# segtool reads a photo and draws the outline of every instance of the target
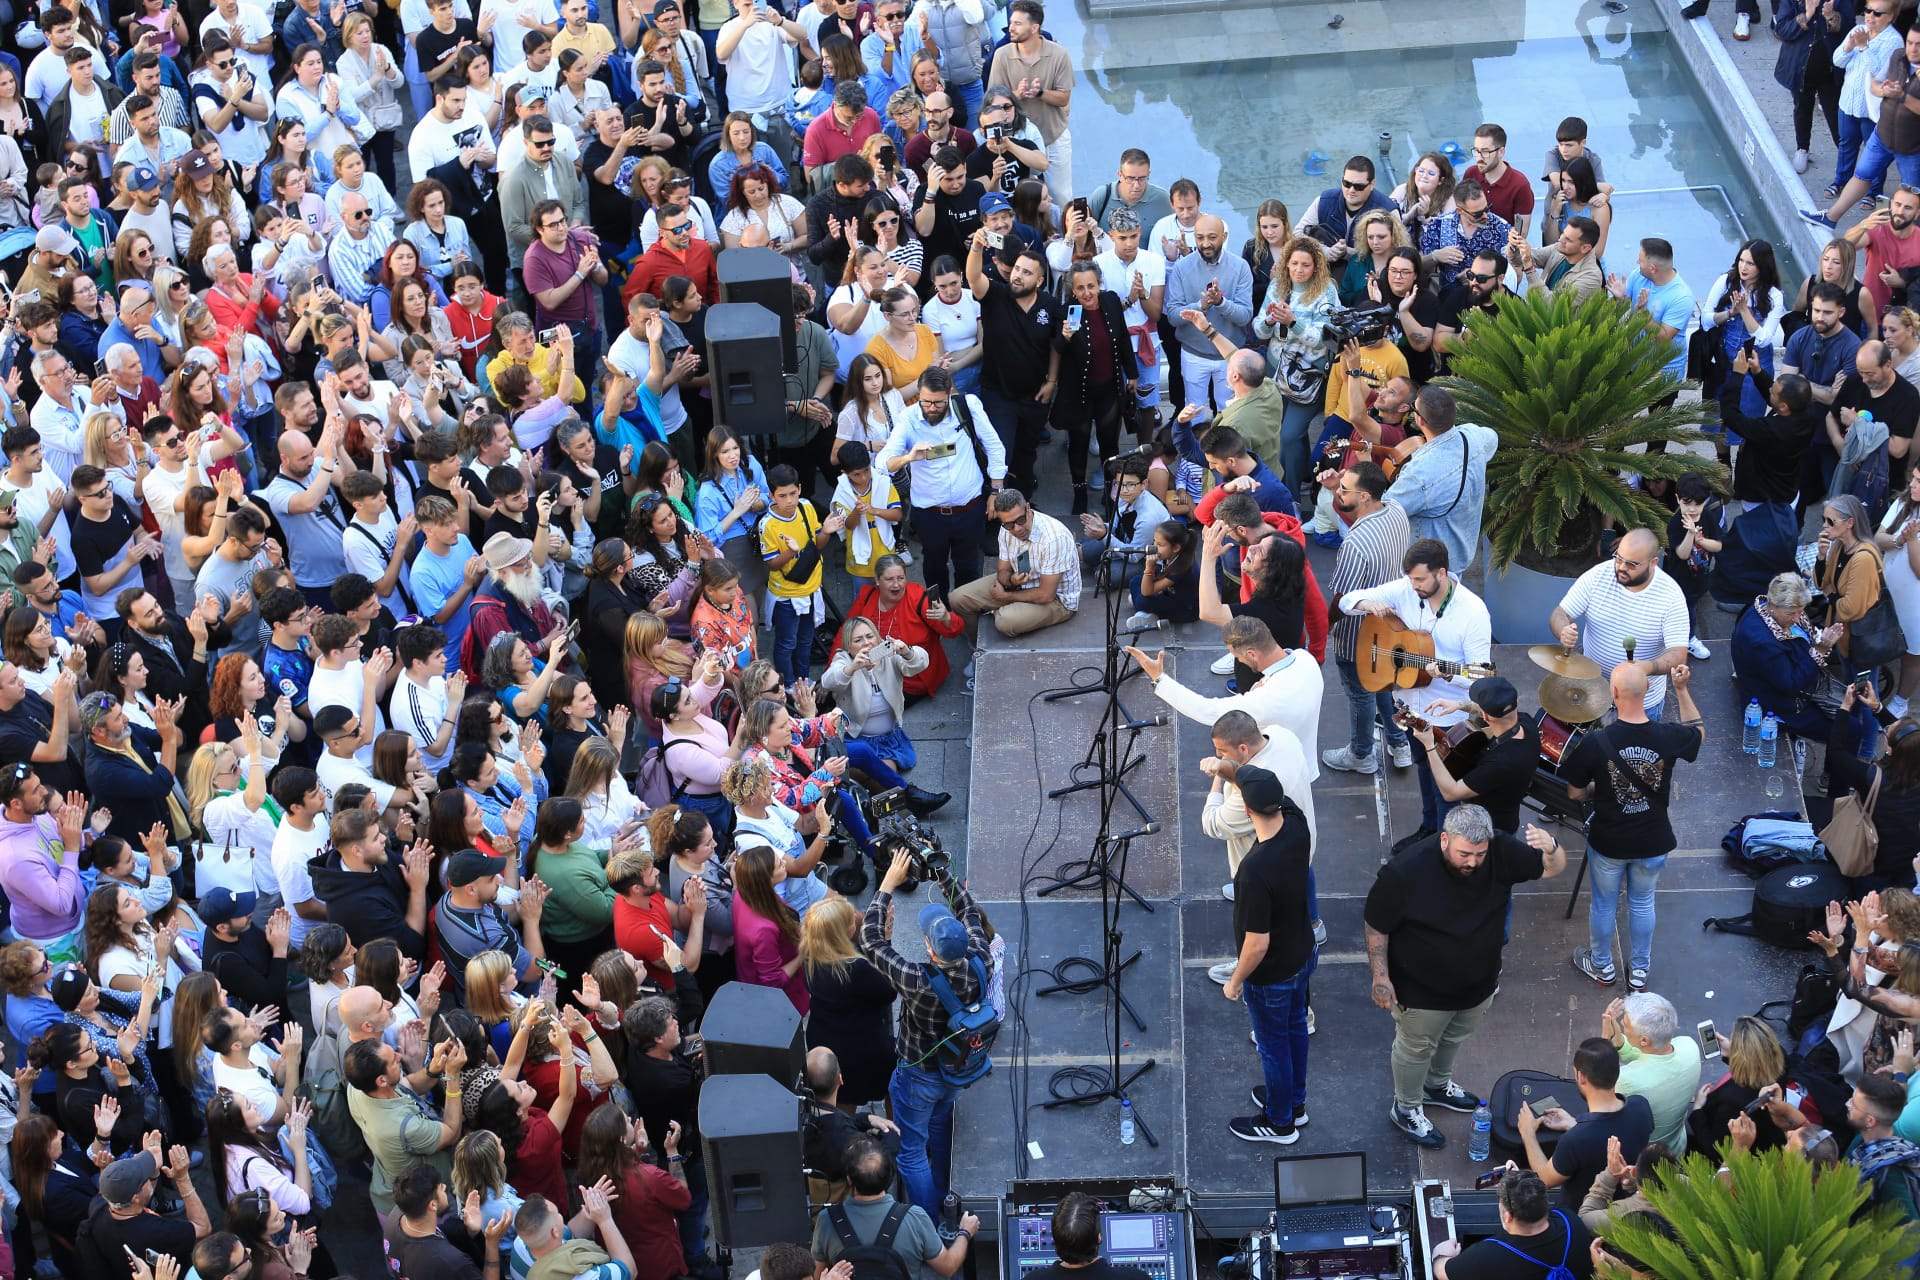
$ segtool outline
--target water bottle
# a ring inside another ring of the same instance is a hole
[[[1777,755],[1778,722],[1774,714],[1768,713],[1762,723],[1758,751],[1758,763],[1763,768],[1770,769],[1775,766]]]
[[[1755,755],[1758,751],[1762,718],[1762,711],[1757,699],[1752,699],[1745,711],[1743,719],[1742,749],[1745,754]]]
[[[1120,1140],[1123,1145],[1131,1145],[1135,1142],[1136,1129],[1131,1099],[1122,1097],[1120,1125]]]
[[[1469,1155],[1470,1161],[1483,1162],[1488,1160],[1490,1156],[1491,1113],[1487,1104],[1483,1099],[1472,1115]]]

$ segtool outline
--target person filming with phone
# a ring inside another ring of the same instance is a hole
[[[985,538],[985,494],[1003,488],[1008,467],[1002,442],[978,396],[954,394],[952,373],[935,365],[921,376],[918,400],[899,417],[873,464],[893,476],[909,468],[913,523],[921,538],[927,595],[944,601],[955,579],[969,583],[980,576]]]

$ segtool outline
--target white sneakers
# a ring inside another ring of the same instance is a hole
[[[1733,29],[1733,35],[1735,40],[1744,42],[1750,40],[1751,20],[1747,14],[1741,13],[1736,16]]]
[[[1693,659],[1703,661],[1710,659],[1712,655],[1710,650],[1704,641],[1696,636],[1689,639],[1688,652]]]
[[[1906,698],[1897,695],[1885,704],[1885,708],[1889,715],[1896,719],[1904,718],[1908,714],[1909,704]]]
[[[1230,651],[1213,662],[1209,669],[1214,675],[1231,676],[1235,668],[1235,659]]]
[[[1808,152],[1804,150],[1796,150],[1792,158],[1792,166],[1795,172],[1803,174],[1809,169],[1810,160]]]
[[[1321,751],[1321,762],[1335,771],[1353,772],[1365,775],[1372,775],[1378,770],[1378,764],[1376,754],[1360,757],[1353,754],[1349,746],[1338,747]],[[1409,754],[1408,763],[1412,763]]]

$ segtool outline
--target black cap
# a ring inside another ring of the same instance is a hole
[[[452,887],[463,887],[485,877],[504,873],[507,861],[502,857],[489,856],[476,849],[469,848],[455,853],[448,863],[447,872],[448,883]]]
[[[77,964],[70,964],[62,967],[50,983],[50,993],[54,1001],[64,1012],[73,1013],[83,999],[91,980],[85,969]]]
[[[1485,716],[1496,717],[1508,715],[1517,708],[1518,699],[1516,687],[1505,677],[1496,675],[1479,678],[1469,687],[1469,698]]]
[[[1236,769],[1234,781],[1249,812],[1269,816],[1279,813],[1287,797],[1281,782],[1274,773],[1262,767],[1249,766]]]

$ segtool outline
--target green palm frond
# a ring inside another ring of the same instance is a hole
[[[1665,370],[1672,348],[1657,339],[1651,317],[1602,292],[1583,299],[1537,291],[1503,301],[1496,316],[1476,315],[1451,359],[1452,375],[1439,381],[1457,398],[1458,419],[1495,430],[1500,446],[1488,465],[1483,530],[1492,547],[1494,569],[1504,568],[1518,558],[1542,561],[1564,556],[1583,557],[1603,516],[1621,527],[1664,526],[1666,511],[1627,482],[1627,476],[1671,480],[1698,472],[1725,489],[1725,470],[1717,463],[1689,453],[1642,453],[1649,445],[1685,445],[1705,439],[1698,427],[1713,419],[1705,403],[1659,407],[1680,386]]]
[[[1606,1238],[1646,1264],[1664,1280],[1706,1280],[1737,1276],[1742,1280],[1869,1280],[1901,1274],[1899,1263],[1920,1248],[1920,1232],[1891,1207],[1861,1215],[1868,1188],[1846,1164],[1817,1177],[1813,1166],[1801,1153],[1780,1149],[1767,1153],[1733,1152],[1727,1164],[1731,1185],[1717,1173],[1719,1163],[1699,1153],[1686,1158],[1683,1174],[1672,1174],[1646,1191],[1649,1203],[1678,1233],[1678,1243],[1628,1216],[1611,1225]]]

